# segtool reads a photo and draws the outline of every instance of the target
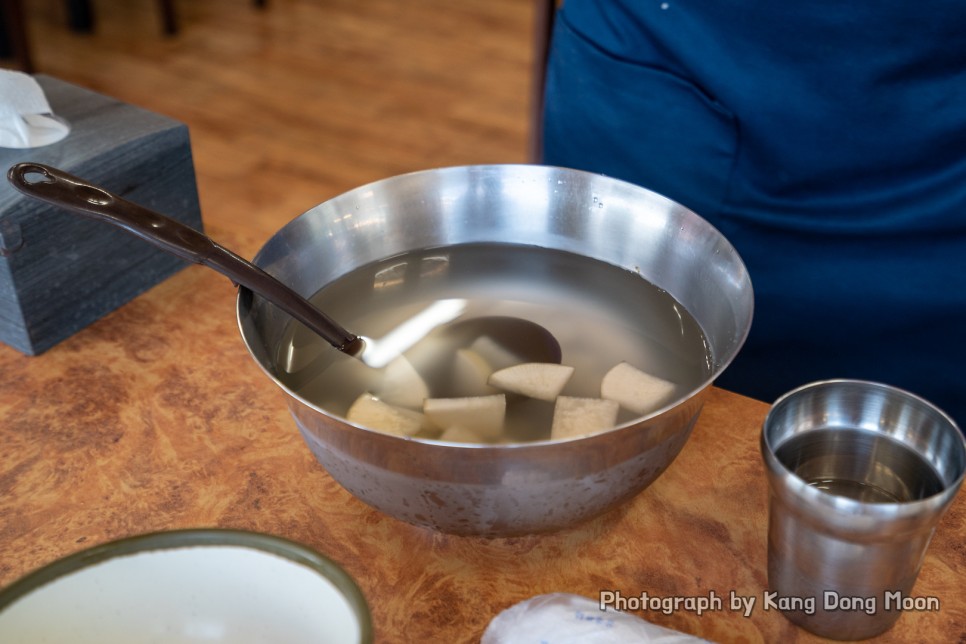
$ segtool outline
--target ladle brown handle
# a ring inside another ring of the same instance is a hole
[[[362,339],[346,330],[293,290],[258,267],[218,244],[202,233],[175,220],[129,201],[58,169],[38,163],[27,162],[14,165],[8,171],[8,179],[15,188],[26,195],[60,207],[85,217],[118,226],[163,250],[182,259],[207,266],[230,278],[237,285],[242,286],[264,297],[321,336],[339,350],[351,354],[358,351]]]

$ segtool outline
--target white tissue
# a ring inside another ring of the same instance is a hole
[[[69,132],[69,126],[54,115],[42,89],[35,79],[25,73],[7,70],[0,70],[0,147],[20,149],[38,147],[54,143],[66,137]]]
[[[553,593],[537,596],[514,605],[497,615],[489,624],[481,639],[481,644],[625,644],[633,643],[662,644],[695,644],[704,640],[670,629],[656,625],[629,614],[611,610],[601,611],[597,602],[585,597],[563,593]]]

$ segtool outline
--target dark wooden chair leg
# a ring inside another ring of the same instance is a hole
[[[4,43],[9,53],[21,70],[27,73],[33,73],[34,68],[26,25],[22,8],[21,0],[2,0],[0,7],[2,11],[2,20],[0,20],[4,31]]]
[[[534,163],[541,162],[542,156],[544,92],[547,64],[553,23],[557,5],[556,0],[535,0],[533,61],[531,83],[530,110],[530,129],[528,143],[528,152],[529,160]]]
[[[177,33],[178,27],[176,8],[173,0],[159,0],[159,7],[162,19],[164,33],[168,35],[173,35]]]
[[[67,15],[69,28],[74,31],[82,33],[91,33],[94,29],[94,13],[89,0],[66,0]]]

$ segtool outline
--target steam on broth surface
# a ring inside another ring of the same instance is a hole
[[[562,363],[574,369],[559,395],[568,398],[600,399],[602,379],[621,362],[673,384],[673,393],[656,406],[660,407],[693,390],[711,374],[711,358],[705,338],[696,321],[674,298],[631,271],[569,252],[512,244],[474,243],[408,253],[356,269],[319,291],[311,300],[352,332],[378,339],[437,300],[462,297],[468,305],[460,319],[495,315],[517,317],[537,322],[557,338],[562,350]],[[442,346],[432,335],[387,369],[374,369],[336,350],[300,324],[291,323],[280,344],[276,361],[279,379],[295,393],[335,415],[346,418],[351,406],[365,394],[390,404],[390,413],[420,414],[423,399],[495,396],[506,392],[487,384],[487,373],[525,361],[482,337],[466,346]],[[512,442],[549,439],[555,403],[511,393],[506,395],[505,419],[498,438],[479,442]],[[443,428],[426,421],[414,436],[475,442],[463,427]],[[616,423],[623,423],[642,414],[621,406]]]

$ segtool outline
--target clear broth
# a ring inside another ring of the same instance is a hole
[[[377,339],[437,300],[461,297],[469,302],[463,317],[502,315],[524,318],[540,324],[555,336],[562,348],[562,363],[576,368],[561,396],[600,397],[600,383],[606,372],[621,361],[677,384],[679,397],[691,392],[710,376],[712,360],[704,334],[695,319],[675,299],[634,272],[569,252],[509,244],[477,243],[431,249],[405,254],[356,269],[321,290],[310,299],[321,309],[355,333]],[[359,394],[376,389],[382,373],[336,351],[300,324],[292,324],[285,332],[276,360],[279,379],[300,396],[342,418]],[[508,401],[504,440],[514,442],[549,438],[554,403],[512,396]],[[622,410],[618,424],[638,416]]]

